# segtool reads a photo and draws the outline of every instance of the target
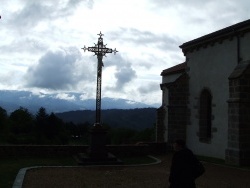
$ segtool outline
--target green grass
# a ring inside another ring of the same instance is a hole
[[[21,168],[36,166],[76,166],[77,164],[73,158],[74,157],[10,157],[8,158],[0,158],[0,188],[11,188],[18,172]],[[155,162],[155,160],[147,156],[141,156],[139,157],[125,157],[121,158],[125,165],[134,164],[145,164]]]
[[[20,157],[21,158],[15,157],[12,157],[8,158],[0,158],[0,187],[3,188],[11,188],[18,172],[21,168],[29,167],[34,166],[62,166],[77,165],[73,158],[69,157]]]

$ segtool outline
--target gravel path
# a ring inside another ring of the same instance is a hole
[[[111,167],[52,167],[40,168],[28,170],[24,179],[23,188],[42,188],[46,187],[51,188],[142,188],[167,188],[168,186],[169,166],[170,168],[171,155],[167,155],[158,157],[162,160],[162,163],[156,165],[129,167],[120,167],[122,166]],[[250,188],[250,170],[241,170],[239,169],[205,163],[206,173],[196,180],[197,188]]]

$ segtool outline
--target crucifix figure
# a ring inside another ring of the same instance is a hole
[[[98,41],[96,45],[92,47],[85,47],[85,45],[82,49],[85,51],[88,50],[86,51],[94,52],[97,57],[98,61],[97,68],[97,80],[96,99],[96,119],[95,126],[98,125],[100,125],[101,117],[101,89],[102,73],[103,61],[102,62],[103,56],[106,56],[106,53],[110,53],[114,52],[115,55],[118,51],[115,49],[107,48],[106,45],[103,44],[103,40],[102,36],[104,36],[100,31],[100,33],[96,35],[99,35]]]

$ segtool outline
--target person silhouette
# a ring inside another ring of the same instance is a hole
[[[201,174],[197,175],[196,168],[197,170],[196,166],[200,163],[199,161],[190,149],[187,148],[186,145],[185,141],[182,139],[177,139],[173,144],[173,148],[175,152],[173,156],[170,171],[169,180],[169,184],[170,184],[169,188],[196,188],[195,181],[195,179]]]

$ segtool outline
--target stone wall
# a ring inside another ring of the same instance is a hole
[[[228,147],[226,151],[226,162],[230,164],[239,165],[250,165],[250,105],[250,61],[246,61],[239,64],[232,73],[229,78],[229,87],[230,97],[228,101],[228,114],[229,118],[228,127]]]
[[[74,155],[80,152],[86,152],[88,148],[89,147],[84,145],[82,146],[76,146],[58,145],[4,145],[0,146],[0,157],[15,156],[15,157],[24,156],[69,156]]]
[[[37,145],[0,145],[0,158],[3,157],[11,157],[16,156],[14,157],[31,156],[70,156],[75,155],[79,153],[83,153],[87,151],[89,147],[89,146],[85,145],[79,146],[71,146],[67,145],[63,146],[50,145],[52,146],[46,145],[41,146]],[[116,155],[121,156],[133,156],[146,155],[163,154],[167,152],[167,150],[166,143],[142,143],[139,145],[108,145],[107,147],[108,151]]]
[[[165,114],[166,112],[163,106],[161,106],[161,107],[157,109],[157,114],[156,129],[156,142],[163,142],[165,141],[164,137],[165,129],[166,129],[164,124]]]
[[[168,118],[167,122],[168,132],[168,142],[171,143],[176,139],[180,138],[186,140],[186,127],[189,120],[189,109],[187,108],[189,91],[188,81],[188,77],[186,73],[183,74],[183,75],[178,78],[175,82],[168,86],[169,94],[169,103],[167,107],[168,107]]]

